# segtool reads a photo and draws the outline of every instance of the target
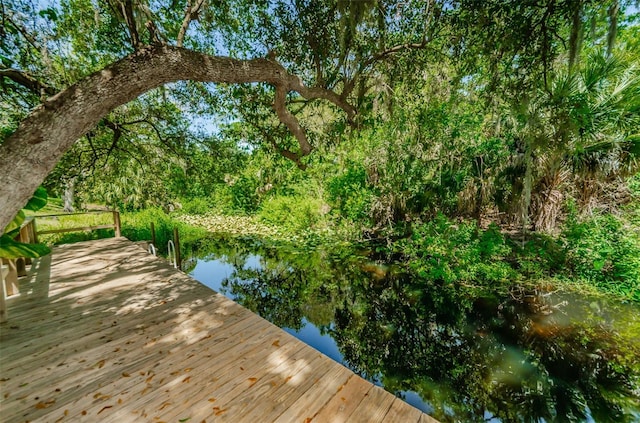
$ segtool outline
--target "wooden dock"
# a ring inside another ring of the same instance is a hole
[[[20,281],[20,297],[8,299],[9,321],[0,325],[0,421],[5,422],[197,422],[315,422],[436,422],[432,418],[363,379],[260,317],[171,267],[124,238],[112,238],[55,247],[51,256],[35,261],[31,272]]]

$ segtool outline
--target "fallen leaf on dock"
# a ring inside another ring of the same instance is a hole
[[[49,407],[55,404],[55,400],[50,400],[48,401],[42,401],[38,402],[35,406],[36,409],[44,409]]]

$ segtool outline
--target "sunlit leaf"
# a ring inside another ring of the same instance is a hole
[[[24,208],[25,210],[35,211],[39,210],[44,207],[47,203],[48,199],[48,195],[46,189],[40,186],[34,193],[32,197]]]
[[[598,271],[602,270],[605,264],[605,260],[601,259],[599,260],[595,260],[593,263],[593,268],[597,271]]]
[[[23,257],[30,258],[37,258],[49,254],[51,251],[45,244],[29,244],[18,242],[13,240],[10,235],[5,234],[0,237],[0,257],[14,259]]]
[[[40,11],[39,10],[39,15],[43,18],[47,19],[51,21],[56,21],[58,18],[56,10],[53,8],[47,8]]]
[[[56,400],[54,399],[51,400],[38,402],[35,406],[36,409],[44,409],[50,407],[55,404]]]
[[[9,58],[4,55],[1,55],[0,53],[0,63],[1,61],[3,65],[7,67],[11,67],[13,64],[13,62]]]
[[[20,210],[13,220],[9,223],[5,229],[5,234],[9,235],[10,236],[15,236],[19,230],[26,217],[24,211]]]

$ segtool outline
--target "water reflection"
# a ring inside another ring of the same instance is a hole
[[[395,267],[375,264],[349,250],[294,251],[287,247],[267,246],[253,240],[233,240],[211,239],[200,247],[204,252],[193,270],[194,277],[227,295],[367,378],[375,381],[442,421],[616,421],[640,421],[640,326],[639,307],[585,298],[515,289],[503,297],[458,286],[444,285],[404,274]]]

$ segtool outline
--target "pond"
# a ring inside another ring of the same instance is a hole
[[[201,242],[199,255],[191,261],[191,275],[209,287],[231,298],[347,367],[443,422],[466,421],[510,422],[515,421],[640,421],[640,308],[638,304],[622,304],[600,298],[514,288],[504,295],[482,292],[466,287],[447,285],[412,277],[401,271],[401,266],[372,260],[370,255],[348,246],[297,251],[289,246],[270,246],[254,239],[211,239]]]

